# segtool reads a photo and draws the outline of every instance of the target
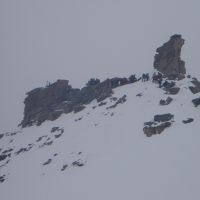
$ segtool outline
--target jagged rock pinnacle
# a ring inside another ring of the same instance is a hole
[[[185,62],[181,60],[180,56],[181,54],[181,49],[184,44],[184,40],[181,35],[176,34],[172,36],[171,36],[169,41],[165,43],[155,51],[158,53],[155,55],[154,64],[154,68],[170,79],[176,79],[176,78],[180,79],[184,78],[186,73]]]

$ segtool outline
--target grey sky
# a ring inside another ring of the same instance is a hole
[[[96,77],[103,78],[115,76],[126,76],[132,73],[141,73],[144,71],[151,71],[155,49],[169,39],[170,35],[177,33],[181,33],[186,40],[186,42],[183,48],[182,56],[185,61],[188,72],[200,77],[200,69],[198,60],[200,56],[199,46],[200,24],[199,25],[200,14],[199,10],[200,4],[199,0],[97,0],[0,0],[0,88],[1,92],[0,109],[0,124],[1,130],[7,130],[16,127],[23,115],[23,100],[27,91],[38,86],[44,86],[47,80],[52,82],[59,78],[68,79],[73,86],[79,87],[85,83],[90,77]]]

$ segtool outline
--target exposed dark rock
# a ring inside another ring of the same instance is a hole
[[[45,166],[46,165],[50,164],[52,161],[52,159],[48,159],[47,161],[42,164],[43,165]]]
[[[85,87],[81,89],[80,94],[80,98],[79,96],[80,103],[78,104],[88,104],[95,99],[99,102],[102,101],[108,97],[110,97],[112,93],[111,83],[109,79],[106,80],[96,85],[92,86]]]
[[[126,78],[121,78],[120,82],[120,86],[122,86],[128,84],[129,84],[129,80]]]
[[[121,86],[120,85],[121,78],[120,78],[114,77],[116,78],[112,78],[110,82],[111,82],[111,87],[114,88]]]
[[[174,100],[170,97],[166,97],[168,98],[166,100],[162,100],[162,98],[160,101],[160,105],[168,105]]]
[[[86,107],[83,105],[78,105],[74,107],[74,112],[76,113],[81,111]]]
[[[51,132],[51,133],[60,132],[61,134],[64,133],[64,128],[56,127],[52,127]]]
[[[53,144],[53,143],[52,139],[51,141],[47,141],[40,146],[40,148],[44,147],[45,146],[49,146]]]
[[[117,97],[111,97],[110,99],[111,103],[113,101],[117,101]]]
[[[149,122],[145,122],[144,125],[143,131],[146,136],[149,137],[153,135],[162,133],[166,128],[170,127],[173,121],[172,120],[174,117],[175,116],[169,113],[168,114],[156,115],[154,116],[154,120]]]
[[[2,161],[6,159],[7,157],[7,155],[3,154],[4,155],[0,155],[0,161]]]
[[[53,133],[59,130],[59,127],[52,127],[51,132],[52,133]]]
[[[62,136],[62,133],[54,135],[55,138],[60,138],[58,137]]]
[[[179,93],[180,89],[179,87],[171,87],[173,88],[169,88],[165,90],[166,92],[166,94],[175,95]]]
[[[46,135],[39,137],[36,141],[36,142],[40,142],[42,139],[47,137],[47,135]]]
[[[126,102],[127,101],[126,97],[128,96],[124,95],[120,98],[119,98],[115,104],[108,107],[105,109],[110,109],[115,108],[118,104],[122,104]]]
[[[101,102],[97,105],[99,106],[103,106],[107,104],[107,102]]]
[[[69,85],[67,80],[59,80],[51,85],[45,88],[38,88],[31,91],[27,93],[27,96],[24,103],[25,103],[24,118],[21,124],[22,127],[31,126],[35,124],[39,125],[46,120],[54,120],[58,118],[62,113],[68,113],[73,111],[78,112],[85,108],[84,105],[89,103],[95,99],[99,102],[110,96],[111,96],[112,92],[111,81],[108,79],[100,83],[98,80],[93,80],[93,79],[88,82],[87,86],[81,89],[74,89]]]
[[[83,117],[82,117],[75,119],[75,122],[79,121],[83,119]]]
[[[111,96],[113,92],[112,91],[111,83],[109,79],[106,80],[98,85],[97,86],[95,89],[95,93],[97,101],[98,102],[102,101]]]
[[[164,122],[172,120],[174,117],[175,116],[169,113],[166,114],[156,115],[154,117],[154,121],[157,122]]]
[[[192,118],[188,118],[188,119],[181,121],[185,124],[190,123],[194,121],[194,119]]]
[[[142,93],[138,93],[136,96],[136,97],[140,97],[144,95]]]
[[[145,126],[152,126],[157,124],[157,123],[150,121],[149,122],[145,122],[144,125]]]
[[[167,81],[167,80],[162,84],[159,86],[162,87],[165,92],[166,90],[166,94],[175,95],[180,91],[180,88],[178,87],[176,87],[176,85],[174,81]]]
[[[49,86],[45,88],[37,88],[27,93],[28,96],[26,98],[24,102],[25,103],[24,118],[21,124],[23,128],[24,127],[34,125],[34,124],[39,125],[45,121],[46,120],[54,120],[58,118],[64,111],[64,109],[60,110],[59,106],[61,103],[70,99],[70,95],[75,91],[68,85],[68,80],[58,80],[58,81]],[[70,111],[73,108],[69,108]],[[70,107],[70,105],[67,106]]]
[[[192,102],[194,105],[196,107],[200,105],[200,96],[199,98],[193,99]]]
[[[175,87],[175,82],[173,81],[168,81],[166,80],[162,85],[163,88],[167,90],[168,89]]]
[[[133,75],[131,75],[128,80],[129,80],[130,84],[131,83],[137,82],[137,79],[135,74]]]
[[[10,136],[18,135],[16,134],[21,133],[21,131],[15,131],[17,132],[12,132],[11,131]]]
[[[110,115],[110,116],[114,116],[114,115],[113,111]]]
[[[132,75],[128,78],[117,78],[107,79],[101,83],[99,79],[91,79],[87,82],[86,86],[81,89],[74,89],[68,84],[68,80],[59,80],[52,84],[48,84],[44,87],[34,89],[27,93],[27,96],[24,102],[25,106],[24,113],[24,118],[19,126],[26,127],[34,125],[41,125],[44,121],[48,120],[52,121],[57,119],[60,115],[69,113],[73,111],[78,112],[84,109],[86,104],[88,104],[95,99],[100,102],[111,96],[113,92],[112,89],[123,85],[132,83],[137,81],[135,75]]]
[[[200,82],[196,79],[194,79],[190,82],[193,83],[194,86],[190,86],[189,88],[192,93],[195,94],[200,92]]]
[[[25,148],[20,148],[19,150],[15,152],[15,155],[18,155],[22,153],[30,151],[32,149],[33,145],[29,144],[31,145],[29,145]]]
[[[64,164],[61,170],[62,171],[63,171],[68,167],[67,163],[65,166]]]
[[[6,154],[12,152],[13,150],[11,147],[10,149],[5,150],[1,153],[3,154]]]
[[[170,40],[164,44],[156,50],[157,54],[155,55],[154,64],[154,68],[156,69],[169,79],[174,80],[178,78],[179,79],[180,79],[184,78],[186,73],[185,62],[181,60],[180,56],[181,54],[181,49],[184,43],[184,39],[182,39],[181,35],[175,35],[171,36]]]
[[[4,135],[5,134],[0,134],[0,139],[2,139]]]
[[[4,164],[0,165],[0,168],[4,167],[10,162],[10,158],[9,160],[7,160]]]
[[[72,162],[72,166],[75,166],[80,167],[84,166],[84,164],[81,160],[77,160],[77,161]]]
[[[164,130],[165,129],[171,126],[171,122],[166,122],[162,123],[156,126],[145,126],[143,129],[144,134],[148,137],[151,137],[153,135],[162,133]]]
[[[2,176],[0,176],[0,181],[2,184],[5,180],[6,176],[4,175]]]
[[[94,86],[100,83],[100,81],[101,80],[92,78],[87,82],[86,86]]]

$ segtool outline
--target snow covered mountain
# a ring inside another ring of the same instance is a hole
[[[25,199],[34,200],[45,200],[64,199],[77,200],[81,199],[88,200],[112,199],[163,200],[176,199],[186,200],[190,199],[195,200],[200,198],[199,185],[200,175],[199,171],[200,165],[199,155],[200,145],[200,136],[198,131],[200,127],[199,99],[200,83],[195,77],[185,74],[184,62],[180,58],[180,50],[183,41],[178,34],[170,38],[169,43],[165,43],[162,47],[157,49],[157,53],[155,65],[162,74],[162,82],[159,78],[160,74],[156,75],[157,71],[149,72],[150,80],[146,76],[141,78],[137,77],[137,81],[130,81],[117,87],[113,87],[111,93],[103,98],[93,100],[84,104],[84,109],[72,110],[67,113],[59,110],[59,117],[51,118],[51,114],[57,112],[58,106],[53,106],[54,110],[46,114],[42,121],[38,121],[41,117],[46,108],[43,104],[39,105],[39,111],[31,113],[25,109],[27,116],[24,120],[23,127],[12,132],[0,133],[0,192],[3,200]],[[106,92],[95,86],[95,91],[100,91],[100,97]],[[174,60],[167,65],[167,75],[163,76],[166,72],[165,63],[169,63],[167,59]],[[50,94],[48,87],[36,91],[48,91],[44,94]],[[170,50],[170,54],[166,53],[172,46],[176,51]],[[82,90],[76,90],[80,95],[82,99]],[[170,42],[175,39],[178,43]],[[159,65],[163,67],[162,72]],[[109,79],[109,83],[114,79]],[[173,66],[178,67],[179,71]]]
[[[164,199],[196,199],[200,198],[199,187],[200,176],[199,171],[200,166],[199,155],[200,141],[199,128],[199,109],[193,106],[191,102],[196,96],[188,88],[191,84],[191,78],[186,78],[180,81],[176,81],[177,86],[181,88],[178,95],[167,95],[155,84],[150,81],[144,82],[140,81],[114,89],[112,97],[105,99],[101,105],[95,100],[80,112],[63,115],[54,122],[47,121],[38,127],[34,126],[22,129],[12,133],[3,133],[0,140],[1,145],[1,179],[0,190],[2,199],[6,200],[19,199],[49,199],[72,199],[76,200],[81,199]],[[174,114],[174,121],[171,126],[158,135],[147,137],[143,132],[144,122],[152,120],[154,115],[168,113]],[[159,101],[169,96],[174,100],[168,105],[160,106]],[[107,109],[126,94],[126,101],[113,108]],[[192,117],[194,122],[185,125],[182,121]],[[4,160],[2,155],[8,155]]]

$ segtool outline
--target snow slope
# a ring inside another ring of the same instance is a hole
[[[0,167],[0,176],[5,175],[6,180],[0,184],[1,200],[53,200],[57,199],[84,200],[120,200],[125,199],[148,200],[200,200],[200,172],[200,161],[199,157],[200,147],[200,135],[198,130],[200,126],[200,110],[192,105],[191,100],[199,95],[193,95],[189,90],[190,79],[186,78],[176,83],[181,89],[178,95],[170,95],[173,99],[172,103],[166,106],[159,106],[160,99],[166,99],[167,95],[152,82],[139,82],[114,89],[113,97],[121,98],[123,95],[127,95],[127,101],[112,109],[105,109],[115,103],[112,97],[105,100],[107,104],[99,106],[95,100],[81,112],[64,115],[54,122],[46,122],[39,127],[31,127],[22,129],[14,135],[7,133],[0,140],[0,153],[6,150],[12,149],[10,157],[0,162],[0,166],[10,160],[7,165]],[[143,132],[144,122],[152,120],[154,115],[168,113],[174,114],[174,123],[161,134],[150,137],[146,137]],[[181,122],[188,117],[194,118],[194,122],[187,124]],[[51,132],[52,127],[60,127],[59,131]],[[22,148],[26,148],[25,152],[18,152]],[[142,96],[137,96],[140,92]]]

